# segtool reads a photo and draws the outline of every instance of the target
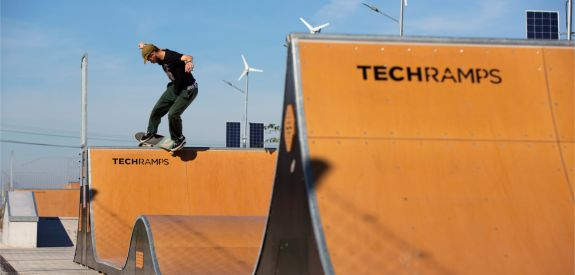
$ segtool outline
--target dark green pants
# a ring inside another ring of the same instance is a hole
[[[174,140],[182,136],[182,122],[181,115],[197,96],[198,92],[197,84],[195,84],[192,89],[180,91],[177,95],[173,85],[169,86],[156,103],[152,111],[149,119],[148,130],[149,133],[157,133],[161,119],[164,115],[168,114],[170,136],[172,140]]]

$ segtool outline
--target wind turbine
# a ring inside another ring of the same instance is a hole
[[[320,33],[322,28],[323,28],[329,25],[329,23],[324,24],[316,27],[314,27],[307,22],[302,18],[300,16],[300,19],[303,23],[308,29],[311,34]]]
[[[246,77],[245,92],[245,121],[244,130],[243,143],[243,147],[246,148],[247,146],[247,142],[248,120],[248,103],[249,77],[249,73],[252,72],[263,72],[263,70],[253,68],[249,66],[243,54],[241,55],[243,62],[244,66],[244,70],[238,79],[239,82],[244,76]]]

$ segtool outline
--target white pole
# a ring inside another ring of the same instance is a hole
[[[573,21],[572,15],[573,17],[572,10],[572,0],[568,0],[567,6],[568,4],[567,11],[567,38],[568,40],[572,40],[572,19]]]
[[[81,68],[82,74],[82,119],[81,138],[81,147],[84,151],[87,146],[87,102],[88,74],[87,70],[88,64],[88,57],[86,53],[82,58]]]
[[[14,151],[11,151],[10,166],[10,182],[9,191],[14,191],[14,174],[13,176],[14,170]]]
[[[82,158],[81,163],[81,167],[80,182],[82,190],[82,206],[84,210],[87,205],[87,189],[86,191],[87,185],[87,132],[87,107],[88,69],[87,70],[88,62],[88,57],[86,52],[82,58],[81,66],[82,78],[81,82],[82,90],[82,107],[81,114],[82,112],[81,146],[81,156]]]
[[[245,98],[245,123],[244,127],[243,146],[245,148],[247,148],[247,141],[248,121],[248,101],[249,77],[249,70],[246,74],[246,79]]]
[[[400,36],[403,36],[403,24],[404,8],[404,0],[400,0]]]

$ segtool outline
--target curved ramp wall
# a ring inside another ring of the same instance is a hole
[[[573,43],[551,43],[519,41],[372,37],[323,35],[316,36],[290,35],[282,137],[271,209],[263,250],[258,266],[258,274],[413,274],[570,274],[574,269],[574,102],[575,50]]]
[[[233,216],[240,219],[236,224],[251,224],[253,233],[262,239],[265,224],[260,220],[267,215],[275,165],[275,152],[259,150],[229,150],[186,148],[174,157],[162,150],[142,149],[90,148],[88,152],[89,189],[87,207],[83,212],[75,261],[107,273],[116,273],[133,270],[138,254],[130,248],[150,246],[155,255],[152,259],[159,268],[173,266],[174,261],[184,262],[192,253],[183,253],[185,249],[193,250],[194,245],[184,233],[192,234],[202,228],[201,218],[191,219],[190,216],[201,217],[214,228],[220,217]],[[238,261],[250,262],[249,274],[255,264],[260,247],[259,243],[244,251]],[[226,230],[205,235],[207,242],[214,240],[232,238]],[[144,218],[149,226],[142,226],[140,234],[134,234],[134,225],[139,216]],[[227,253],[226,248],[213,244],[212,248]],[[246,236],[234,235],[240,239]],[[231,247],[230,251],[238,250]]]

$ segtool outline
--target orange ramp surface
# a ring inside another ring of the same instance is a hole
[[[130,273],[135,267],[142,269],[153,262],[153,270],[169,274],[187,264],[197,262],[199,251],[210,251],[214,257],[221,253],[228,263],[218,268],[231,270],[235,273],[251,273],[256,261],[262,240],[273,180],[273,170],[275,166],[275,152],[259,150],[244,150],[186,149],[173,156],[162,150],[139,149],[90,148],[88,152],[89,197],[85,220],[84,243],[79,238],[75,261],[107,273]],[[204,242],[194,242],[195,238]]]
[[[391,38],[385,37],[291,35],[290,40],[282,138],[267,233],[257,274],[467,274],[573,274],[574,268],[574,132],[575,52],[573,43],[561,43],[460,39]]]
[[[160,266],[162,274],[252,274],[259,253],[265,226],[265,216],[251,217],[229,216],[208,217],[204,216],[150,216],[149,221],[154,233],[154,245]]]
[[[80,194],[78,187],[74,189],[25,189],[15,190],[18,191],[33,192],[39,217],[55,217],[78,218],[79,193]]]

